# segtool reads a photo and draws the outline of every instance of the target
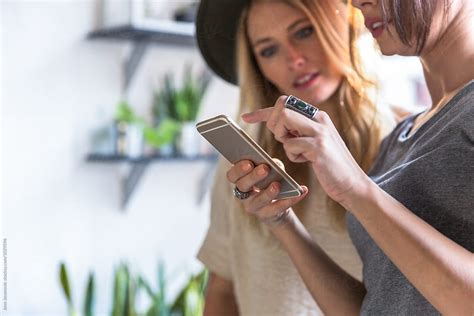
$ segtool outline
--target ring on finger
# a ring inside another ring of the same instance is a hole
[[[251,191],[245,192],[241,191],[235,186],[233,190],[233,195],[237,198],[241,200],[243,200],[249,198],[251,194]]]
[[[297,112],[309,118],[309,119],[313,119],[317,113],[318,113],[319,109],[311,105],[310,104],[299,99],[294,96],[290,95],[286,100],[285,105],[285,107]]]

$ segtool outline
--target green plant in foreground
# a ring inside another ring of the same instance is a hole
[[[126,263],[121,263],[114,269],[114,282],[112,306],[111,312],[112,316],[202,316],[204,305],[204,292],[207,285],[208,273],[205,269],[197,275],[191,277],[170,305],[167,300],[167,280],[165,276],[164,264],[160,262],[158,266],[157,281],[156,291],[143,276],[134,277]],[[60,283],[65,294],[68,305],[69,316],[78,316],[80,315],[74,307],[72,299],[70,284],[68,275],[65,264],[61,262],[60,267]],[[95,291],[95,286],[94,275],[90,273],[88,280],[85,298],[83,315],[88,316],[94,315]],[[149,307],[142,313],[137,312],[136,305],[136,297],[143,290],[147,294],[151,302]]]
[[[151,301],[151,305],[148,309],[145,314],[147,316],[170,316],[171,312],[170,308],[166,302],[166,298],[167,294],[166,289],[166,283],[165,272],[163,263],[160,262],[158,266],[158,271],[157,278],[158,286],[156,291],[154,291],[146,279],[140,276],[138,281],[141,287],[145,290],[149,297]]]
[[[112,316],[133,316],[137,315],[135,308],[135,303],[137,287],[135,279],[131,275],[128,267],[125,263],[121,263],[115,270],[114,285],[113,297]]]
[[[66,298],[68,306],[69,315],[74,316],[78,316],[79,314],[74,306],[71,290],[69,278],[67,270],[65,263],[61,262],[60,265],[60,283]],[[94,315],[93,308],[94,310],[95,296],[95,287],[94,274],[90,272],[88,279],[85,298],[84,305],[84,310],[83,314],[86,316],[90,316]]]
[[[172,312],[177,313],[183,316],[201,316],[203,312],[204,308],[204,302],[205,298],[204,294],[208,279],[208,270],[204,270],[196,276],[192,276],[186,285],[177,297],[171,308]]]

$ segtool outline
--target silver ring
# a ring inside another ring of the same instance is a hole
[[[290,95],[286,100],[285,105],[285,107],[295,111],[309,118],[309,119],[313,119],[319,110],[319,109],[299,99],[294,96]]]
[[[238,189],[236,185],[233,190],[233,195],[237,198],[241,200],[247,199],[250,196],[251,192],[252,191],[247,192],[243,192]]]

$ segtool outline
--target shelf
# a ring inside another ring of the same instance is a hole
[[[156,22],[145,24],[141,26],[131,25],[118,26],[96,30],[89,33],[87,38],[93,40],[114,40],[131,41],[133,44],[133,48],[130,54],[124,63],[124,76],[123,89],[125,92],[128,88],[135,72],[149,45],[155,43],[173,45],[177,45],[187,47],[196,47],[196,43],[194,27],[193,23],[169,21]]]
[[[181,161],[185,162],[204,161],[209,161],[213,162],[217,160],[218,156],[217,154],[212,154],[202,155],[194,157],[186,157],[179,155],[168,155],[170,156],[155,155],[145,156],[136,158],[132,158],[127,156],[117,155],[109,154],[111,155],[97,154],[89,154],[85,160],[89,162],[112,163],[126,162],[129,163],[148,163],[152,161]]]
[[[185,163],[192,162],[204,161],[208,162],[208,166],[200,180],[199,185],[200,190],[199,190],[197,198],[197,203],[201,202],[204,196],[213,176],[213,173],[218,157],[216,153],[192,157],[187,157],[175,155],[165,156],[157,155],[147,156],[136,158],[132,158],[125,156],[116,155],[90,154],[87,156],[86,161],[92,163],[109,163],[114,164],[118,163],[130,165],[130,169],[122,180],[121,185],[122,196],[121,201],[121,208],[125,209],[138,183],[145,171],[149,163],[156,162],[176,162],[176,161]]]
[[[193,32],[186,29],[181,31],[175,30],[168,27],[159,29],[139,28],[135,26],[126,25],[124,26],[118,26],[94,31],[88,34],[89,39],[123,40],[125,40],[136,42],[140,42],[172,44],[187,46],[192,47],[196,46],[196,40]]]

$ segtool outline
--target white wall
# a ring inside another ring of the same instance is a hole
[[[88,270],[95,270],[98,288],[97,309],[102,314],[110,311],[113,267],[125,258],[133,268],[144,273],[150,281],[155,282],[158,259],[164,259],[169,273],[174,275],[174,288],[179,287],[185,275],[198,269],[199,265],[194,258],[208,224],[208,200],[196,205],[197,183],[207,164],[170,162],[152,164],[139,184],[126,212],[120,210],[119,166],[107,164],[93,164],[85,162],[91,129],[100,111],[111,117],[121,94],[122,73],[121,64],[124,56],[129,50],[128,44],[121,42],[87,41],[85,36],[93,27],[94,5],[92,1],[2,1],[2,127],[2,225],[8,248],[8,311],[10,315],[66,315],[66,304],[58,283],[58,262],[66,260],[70,271],[76,304],[81,307]],[[152,84],[168,70],[174,69],[180,74],[184,63],[190,61],[198,65],[204,65],[197,50],[157,45],[149,50],[137,73],[129,94],[130,101],[143,116],[149,112]],[[236,89],[215,78],[205,102],[203,117],[223,112],[234,113],[237,96]],[[219,95],[227,102],[215,102]]]

